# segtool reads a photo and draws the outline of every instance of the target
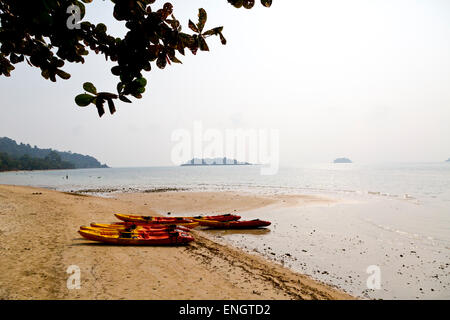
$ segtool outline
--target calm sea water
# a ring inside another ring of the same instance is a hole
[[[157,188],[185,188],[196,191],[239,191],[263,194],[318,194],[349,201],[337,205],[321,207],[279,208],[268,207],[243,213],[244,218],[259,218],[272,221],[272,226],[267,230],[248,232],[215,231],[207,233],[219,241],[225,241],[250,252],[262,255],[315,278],[343,289],[352,294],[369,298],[398,299],[450,298],[450,163],[423,163],[419,164],[382,164],[378,165],[336,164],[310,165],[297,168],[281,168],[276,176],[261,176],[259,166],[117,168],[0,173],[0,184],[29,185],[67,191],[91,189],[113,189],[119,192],[136,191]],[[382,279],[381,289],[368,289],[366,281],[368,277],[367,267],[374,265],[380,267]],[[109,197],[115,193],[100,193]]]
[[[260,166],[170,167],[122,168],[66,170],[0,173],[0,183],[47,187],[65,191],[98,188],[112,188],[121,189],[126,188],[145,189],[167,187],[189,188],[195,190],[241,190],[263,192],[283,192],[287,193],[308,192],[318,192],[371,194],[381,196],[414,199],[426,202],[442,202],[450,206],[450,163],[430,163],[428,164],[387,164],[379,165],[333,164],[313,165],[296,168],[281,168],[276,175],[268,176],[260,175]]]

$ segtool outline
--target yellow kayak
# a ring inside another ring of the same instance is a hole
[[[79,230],[80,235],[89,240],[102,242],[110,244],[123,245],[171,245],[186,244],[195,240],[192,236],[186,233],[177,232],[173,232],[167,233],[163,235],[155,235],[144,233],[135,234],[126,232],[121,233],[109,234],[103,234],[99,232],[91,230]]]
[[[177,229],[136,229],[132,230],[118,229],[102,228],[92,227],[82,226],[81,225],[80,230],[85,231],[89,231],[98,233],[102,235],[115,235],[125,233],[130,233],[134,235],[138,235],[143,233],[151,235],[162,235],[167,234],[170,232],[181,232],[185,233],[185,231]]]

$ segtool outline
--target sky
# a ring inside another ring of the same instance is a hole
[[[158,70],[155,65],[150,73],[145,74],[149,84],[143,98],[131,104],[117,103],[117,114],[98,117],[95,107],[82,108],[75,106],[74,97],[82,91],[82,82],[91,81],[102,91],[114,91],[117,78],[110,74],[111,63],[91,52],[85,64],[66,64],[64,69],[73,75],[70,80],[53,83],[42,78],[39,70],[24,63],[17,65],[10,78],[0,77],[0,135],[41,147],[88,154],[113,167],[174,165],[170,155],[175,143],[171,138],[174,130],[192,130],[197,121],[204,127],[221,131],[231,129],[271,129],[279,131],[279,161],[282,166],[299,166],[305,163],[327,163],[338,157],[346,156],[359,163],[402,162],[439,162],[450,158],[450,1],[443,0],[274,0],[271,8],[263,8],[259,3],[251,10],[233,8],[226,0],[173,0],[174,12],[186,31],[188,19],[196,20],[198,8],[203,7],[209,13],[206,28],[223,25],[228,44],[222,47],[218,38],[209,38],[210,52],[200,52],[195,56],[180,57],[183,63]],[[87,6],[86,21],[106,23],[109,33],[119,37],[126,31],[123,25],[112,18],[112,4],[108,1],[95,1]],[[157,1],[153,8],[160,8],[165,1]]]

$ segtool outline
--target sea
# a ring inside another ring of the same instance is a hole
[[[70,192],[86,192],[105,197],[112,197],[117,193],[162,189],[175,189],[191,191],[230,191],[263,195],[293,194],[322,196],[338,200],[332,204],[291,207],[283,206],[270,206],[241,213],[244,219],[258,218],[271,221],[272,225],[267,229],[248,231],[209,231],[207,235],[218,241],[238,247],[252,254],[261,255],[268,259],[364,299],[450,299],[450,162],[439,163],[331,164],[316,164],[293,167],[281,167],[276,175],[261,175],[260,165],[224,166],[201,166],[118,168],[4,172],[0,174],[0,184],[9,184],[41,187]]]

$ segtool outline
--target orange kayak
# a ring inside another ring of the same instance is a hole
[[[159,230],[164,229],[168,230],[173,229],[177,229],[181,230],[185,232],[189,232],[193,228],[199,225],[198,221],[179,225],[171,224],[164,224],[148,223],[150,224],[143,223],[121,222],[118,222],[110,224],[91,223],[90,226],[97,228],[119,229],[119,230],[123,229],[127,229],[134,230],[134,229],[141,230]]]
[[[264,227],[269,226],[272,222],[260,220],[258,219],[246,221],[231,221],[225,222],[208,220],[204,220],[198,219],[200,220],[196,220],[200,223],[201,226],[206,226],[210,228],[221,229],[250,229]]]
[[[172,224],[182,224],[191,223],[194,222],[190,219],[189,219],[182,217],[161,217],[149,216],[131,215],[119,214],[115,214],[115,215],[118,219],[126,222],[143,223]]]
[[[102,242],[104,243],[120,245],[175,245],[186,244],[195,240],[192,236],[188,234],[179,232],[172,232],[162,235],[153,235],[144,233],[136,234],[131,233],[123,232],[119,234],[107,234],[109,235],[102,234],[96,231],[88,230],[79,230],[80,235],[89,240]]]

